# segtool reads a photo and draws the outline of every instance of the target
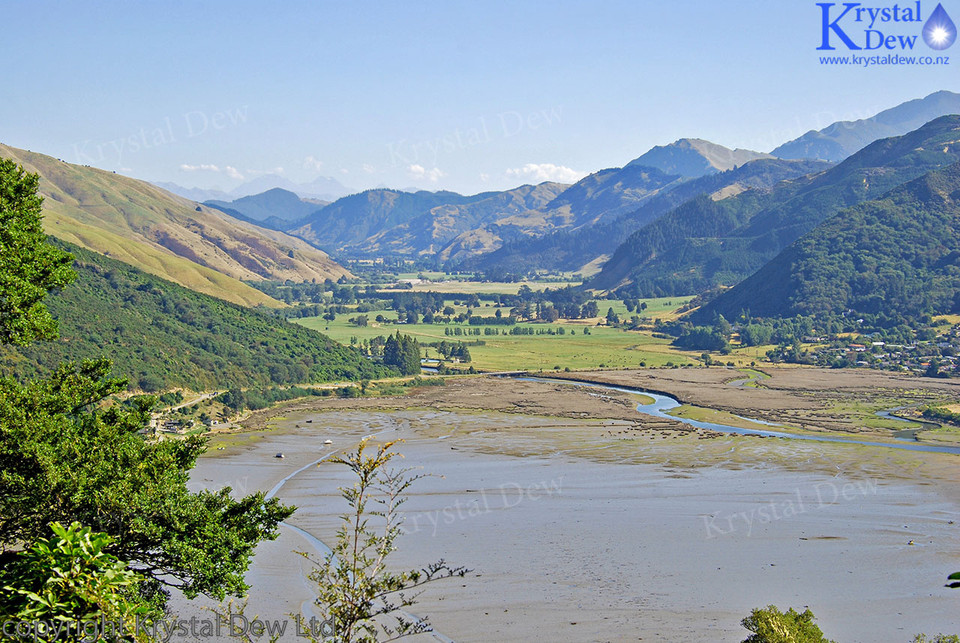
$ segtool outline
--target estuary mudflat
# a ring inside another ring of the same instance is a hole
[[[384,407],[291,409],[270,420],[273,430],[242,446],[230,446],[201,460],[193,476],[195,486],[269,490],[284,478],[334,449],[350,449],[362,436],[402,440],[403,464],[432,475],[415,483],[405,507],[406,523],[393,563],[404,569],[442,558],[475,570],[465,578],[430,585],[413,612],[430,616],[437,631],[457,641],[515,641],[742,640],[746,634],[738,621],[757,606],[810,607],[827,635],[842,641],[909,641],[916,632],[952,632],[960,628],[955,592],[943,587],[945,576],[960,565],[960,501],[954,479],[956,455],[903,453],[861,446],[728,436],[710,439],[663,425],[654,431],[633,428],[627,416],[608,418],[472,409],[418,408],[408,400],[406,409],[389,403]],[[310,551],[313,545],[289,528],[278,541],[260,546],[249,575],[251,611],[274,618],[308,608],[312,593],[304,577],[309,565],[291,550]],[[288,522],[326,542],[332,542],[344,504],[336,487],[352,482],[345,468],[327,462],[306,468],[283,484],[276,495],[300,508]],[[538,397],[528,397],[534,411]]]

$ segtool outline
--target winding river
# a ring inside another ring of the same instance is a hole
[[[528,376],[517,376],[519,380],[556,383],[614,391],[651,398],[652,402],[638,404],[636,408],[639,413],[659,418],[674,420],[696,428],[732,434],[851,444],[917,451],[936,452],[960,454],[960,447],[931,445],[924,444],[904,439],[900,442],[880,442],[828,436],[824,435],[807,435],[773,430],[751,429],[709,422],[698,421],[670,415],[670,411],[682,406],[678,400],[670,396],[641,389],[586,381]],[[753,423],[777,426],[770,423],[749,418],[740,418]]]

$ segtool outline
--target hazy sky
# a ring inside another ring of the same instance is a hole
[[[856,119],[941,89],[960,90],[960,45],[944,52],[958,59],[949,66],[828,67],[820,64],[821,10],[814,0],[696,0],[601,2],[139,2],[57,2],[13,0],[0,5],[2,76],[0,103],[0,142],[142,178],[191,186],[229,188],[271,171],[300,183],[328,175],[356,190],[380,185],[475,192],[549,179],[571,181],[597,169],[623,165],[655,145],[697,136],[728,146],[767,151],[787,140],[840,119]],[[943,0],[946,10],[960,18],[960,0]]]

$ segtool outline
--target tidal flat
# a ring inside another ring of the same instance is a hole
[[[944,587],[946,575],[960,568],[960,491],[957,456],[845,444],[705,434],[676,422],[637,415],[635,396],[577,389],[567,384],[474,378],[426,388],[409,397],[354,400],[313,400],[254,416],[248,423],[260,439],[230,446],[236,435],[213,439],[228,446],[201,459],[192,477],[193,488],[231,486],[241,493],[272,489],[293,472],[304,469],[277,489],[277,497],[300,508],[288,523],[330,544],[346,505],[336,488],[352,483],[347,468],[328,462],[307,466],[333,451],[351,450],[363,435],[379,440],[401,439],[402,464],[429,475],[410,488],[404,533],[392,558],[398,569],[417,567],[441,558],[474,570],[465,577],[431,584],[411,612],[430,618],[437,632],[455,641],[740,641],[748,634],[738,623],[754,606],[812,608],[826,636],[841,642],[910,641],[915,633],[960,633],[956,591]],[[279,620],[291,613],[309,613],[313,592],[305,578],[310,563],[292,552],[313,550],[313,543],[286,526],[279,540],[260,545],[247,580],[252,586],[248,613]],[[706,392],[694,402],[709,407]],[[181,614],[197,605],[178,603]]]

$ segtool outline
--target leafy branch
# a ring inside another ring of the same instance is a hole
[[[316,603],[321,609],[323,618],[334,627],[333,642],[344,643],[381,641],[380,634],[387,636],[382,641],[389,641],[433,630],[428,620],[411,615],[404,610],[416,603],[424,585],[440,579],[465,576],[471,570],[451,566],[442,559],[417,570],[394,572],[387,567],[387,558],[396,548],[396,539],[402,533],[399,509],[407,500],[405,494],[412,484],[425,476],[411,473],[413,468],[388,469],[389,462],[399,454],[391,450],[396,441],[379,444],[372,456],[368,451],[368,440],[362,440],[356,451],[331,461],[348,467],[357,476],[354,485],[339,489],[351,510],[341,516],[342,523],[333,550],[320,561],[302,554],[317,565],[308,577],[319,587]]]

